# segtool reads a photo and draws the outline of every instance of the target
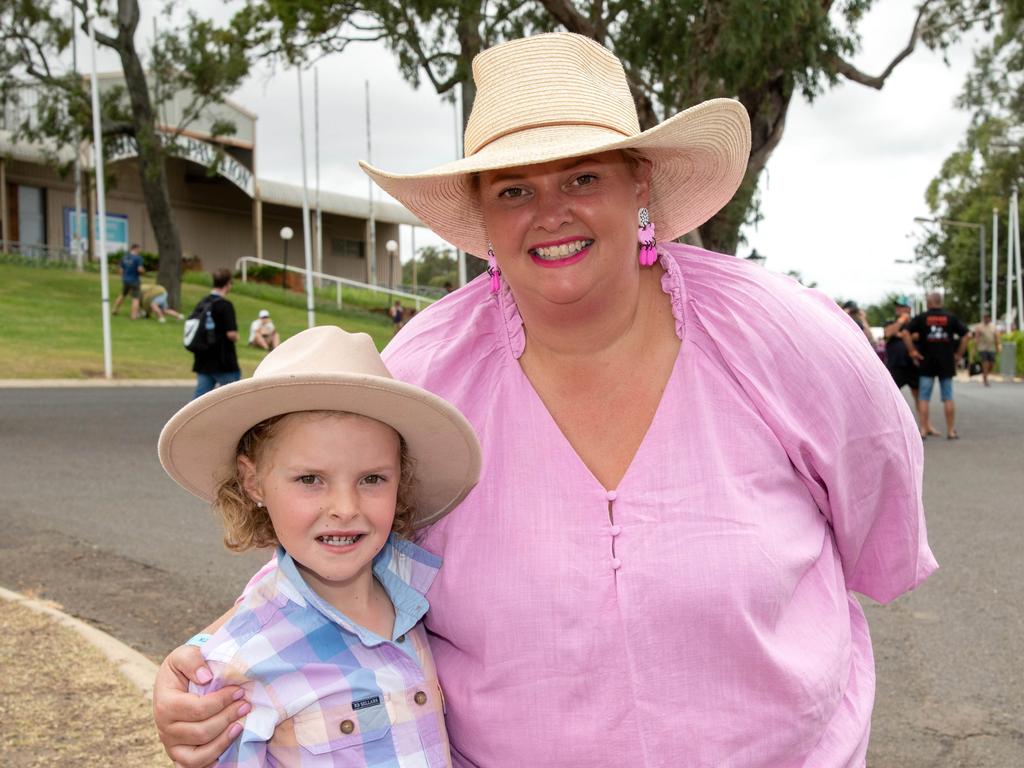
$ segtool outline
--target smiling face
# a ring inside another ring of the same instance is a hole
[[[292,557],[311,588],[331,603],[358,590],[368,589],[372,582],[372,560],[384,545],[392,529],[401,474],[400,439],[396,431],[381,422],[354,414],[314,412],[289,414],[276,425],[273,436],[260,455],[258,466],[245,456],[238,457],[239,471],[247,495],[266,506],[278,541]]]
[[[647,205],[649,172],[646,164],[633,164],[619,151],[481,173],[478,186],[487,230],[501,271],[515,292],[518,302],[540,300],[566,306],[606,290],[614,290],[626,276],[637,274],[637,208]]]

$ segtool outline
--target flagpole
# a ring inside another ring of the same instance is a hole
[[[75,202],[74,215],[70,243],[76,266],[76,271],[82,271],[84,266],[83,250],[80,231],[81,225],[81,184],[82,180],[81,163],[82,138],[80,129],[76,122],[75,133],[75,149],[74,168]],[[72,4],[71,12],[72,56],[72,69],[77,77],[77,31],[75,25],[76,9]]]
[[[312,270],[312,254],[310,224],[310,213],[308,195],[303,101],[302,86],[302,72],[301,67],[297,66],[300,134],[301,161],[302,171],[302,185],[304,250],[306,274],[307,318],[309,328],[314,328],[315,320]]]
[[[320,180],[320,153],[319,130],[319,104],[318,69],[314,68],[314,101],[315,185],[316,233],[316,270],[321,273],[324,271],[323,262],[323,247],[322,214],[320,196],[321,187]]]
[[[998,312],[998,293],[997,289],[998,279],[998,213],[998,209],[993,208],[993,219],[992,230],[993,234],[992,247],[992,271],[991,294],[990,305],[991,303],[991,318],[993,322],[998,322],[999,317]]]
[[[104,365],[105,378],[112,379],[112,354],[110,316],[110,303],[108,261],[106,242],[106,211],[103,149],[96,63],[96,48],[93,17],[87,5],[86,11],[91,51],[91,95],[93,126],[93,164],[96,183],[97,204],[99,223],[98,230],[100,259],[101,305],[103,335]]]
[[[368,201],[369,205],[368,216],[367,249],[367,258],[368,282],[375,287],[377,283],[376,246],[375,229],[374,195],[372,179],[368,175]],[[370,84],[366,79],[365,86],[366,125],[367,157],[367,163],[372,165],[371,125],[370,108]]]

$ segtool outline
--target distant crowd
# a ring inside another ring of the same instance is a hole
[[[930,403],[936,379],[939,383],[940,398],[943,405],[947,439],[954,440],[959,437],[955,424],[955,408],[953,390],[953,380],[958,368],[965,364],[965,356],[971,337],[975,342],[977,372],[982,374],[984,386],[990,386],[989,378],[1001,346],[998,330],[987,312],[981,322],[970,329],[955,315],[943,307],[943,296],[934,291],[926,297],[926,311],[913,316],[909,299],[903,295],[894,301],[894,316],[886,321],[883,328],[883,345],[878,345],[880,355],[899,388],[909,387],[915,402],[919,429],[922,439],[941,434],[933,426],[930,415]],[[843,309],[863,331],[867,340],[874,348],[877,342],[864,312],[852,300],[843,304]]]

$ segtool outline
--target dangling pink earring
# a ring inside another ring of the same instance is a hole
[[[500,289],[500,283],[501,271],[497,264],[492,245],[488,242],[487,250],[488,258],[488,264],[487,271],[490,276],[490,293],[497,294]]]
[[[640,207],[638,213],[639,223],[639,227],[637,235],[640,247],[639,250],[639,262],[641,266],[652,266],[657,260],[655,230],[654,224],[650,221],[649,212],[646,207]]]

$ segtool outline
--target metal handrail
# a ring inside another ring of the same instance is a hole
[[[43,243],[24,243],[16,241],[6,241],[6,252],[10,254],[20,256],[24,258],[45,263],[52,261],[60,263],[75,263],[75,256],[70,250],[61,246],[50,245]]]
[[[341,309],[343,305],[341,285],[368,290],[414,301],[417,311],[420,309],[420,302],[425,301],[424,297],[402,291],[369,284],[320,272],[314,270],[309,272],[314,278],[335,283],[336,287],[336,300],[337,308]],[[242,282],[247,282],[247,273],[249,264],[268,266],[297,273],[305,277],[307,270],[303,267],[299,267],[269,260],[251,256],[243,256],[236,260],[235,271],[241,273]]]

